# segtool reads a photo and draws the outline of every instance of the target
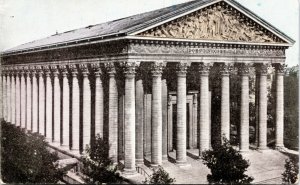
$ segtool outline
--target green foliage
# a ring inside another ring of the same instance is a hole
[[[295,184],[297,181],[299,177],[299,166],[297,161],[299,160],[294,159],[290,158],[292,159],[287,159],[285,162],[285,170],[283,174],[282,175],[282,179],[284,183],[293,184]]]
[[[298,104],[299,98],[299,93],[298,89],[299,89],[298,81],[297,72],[290,71],[290,72],[289,76],[285,76],[284,81],[284,112],[284,130],[285,146],[288,148],[297,150],[298,146],[298,136],[299,124],[298,126],[299,120],[298,114],[299,110]]]
[[[172,184],[176,181],[175,180],[174,178],[170,178],[168,173],[160,166],[159,165],[158,169],[156,169],[152,175],[151,175],[149,180],[147,179],[142,183],[146,184]]]
[[[116,173],[117,169],[116,167],[113,167],[113,163],[112,161],[108,156],[109,146],[108,142],[104,140],[98,135],[96,137],[95,143],[93,144],[91,148],[87,146],[86,153],[87,155],[82,157],[81,159],[83,168],[82,169],[83,174],[86,175],[85,180],[86,182],[91,183],[115,183],[120,182],[121,179],[118,173]]]
[[[51,153],[47,150],[45,141],[43,137],[37,134],[32,134],[30,133],[26,134],[17,128],[12,125],[2,122],[1,127],[2,125],[1,134],[2,134],[1,141],[1,171],[2,177],[4,182],[9,183],[57,183],[63,176],[63,172],[57,168],[57,164],[54,162],[58,160],[57,153]]]
[[[203,163],[211,170],[211,174],[207,174],[207,179],[209,183],[213,183],[240,184],[248,184],[253,181],[253,177],[250,177],[245,174],[249,166],[249,162],[247,160],[243,159],[242,155],[229,144],[228,140],[224,139],[224,143],[220,146],[212,150],[205,151],[202,156]]]

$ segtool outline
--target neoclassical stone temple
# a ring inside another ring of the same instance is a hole
[[[62,33],[21,45],[3,52],[1,58],[1,116],[6,121],[28,131],[37,132],[46,137],[49,143],[73,154],[80,155],[88,144],[92,144],[97,133],[110,143],[109,155],[115,163],[124,160],[125,172],[134,172],[137,164],[143,163],[145,157],[149,157],[152,166],[159,165],[167,158],[169,150],[176,150],[176,162],[180,165],[186,165],[188,148],[199,149],[199,153],[210,148],[212,128],[211,96],[209,86],[209,74],[212,66],[219,66],[221,82],[221,133],[229,139],[230,133],[230,77],[233,67],[238,69],[241,81],[240,132],[240,151],[249,151],[249,69],[255,68],[258,92],[258,118],[258,149],[267,149],[267,72],[269,67],[274,67],[276,72],[276,147],[283,147],[284,109],[283,81],[285,61],[285,50],[294,44],[293,40],[253,13],[233,0],[197,0],[109,22]],[[194,77],[197,85],[189,86],[189,76]],[[169,83],[175,84],[175,88],[171,89]]]

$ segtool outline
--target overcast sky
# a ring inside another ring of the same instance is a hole
[[[160,8],[188,1],[186,0],[0,0],[0,51],[16,46],[20,44],[52,35],[56,33],[100,23]],[[289,66],[296,65],[299,60],[299,9],[298,0],[236,0],[273,25],[277,28],[285,33],[296,41],[295,45],[287,51],[287,63]]]

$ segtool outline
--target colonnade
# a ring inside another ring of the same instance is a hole
[[[51,65],[16,67],[5,67],[2,71],[1,87],[2,105],[1,117],[8,122],[28,131],[37,132],[46,137],[49,142],[71,150],[78,153],[81,148],[85,148],[91,141],[91,136],[97,134],[104,135],[104,93],[108,90],[108,139],[110,146],[109,155],[116,164],[119,159],[118,148],[119,118],[118,98],[120,93],[124,93],[124,135],[125,143],[124,156],[125,172],[134,173],[136,163],[143,163],[144,150],[142,146],[143,140],[143,115],[141,111],[143,104],[140,100],[143,96],[143,88],[142,81],[136,78],[136,69],[139,63],[135,62],[126,62],[121,64],[124,79],[124,92],[118,92],[118,85],[116,77],[117,70],[113,62],[103,64],[98,63],[86,64]],[[151,139],[151,162],[153,166],[161,165],[163,158],[163,154],[166,147],[163,132],[164,125],[162,107],[162,89],[162,74],[165,67],[165,62],[153,62],[151,69],[152,78]],[[176,162],[180,165],[186,164],[186,98],[187,86],[186,77],[189,64],[181,61],[177,66],[177,133]],[[200,94],[199,145],[199,155],[210,147],[209,104],[209,74],[212,63],[199,63],[198,70],[200,79],[199,90]],[[240,63],[239,68],[239,73],[241,77],[241,97],[240,148],[241,152],[249,150],[249,72],[250,64]],[[259,130],[258,149],[267,149],[267,63],[255,64],[259,78]],[[230,70],[233,64],[221,63],[221,96],[221,132],[223,136],[229,139],[230,135]],[[283,147],[283,114],[284,110],[283,101],[283,85],[284,65],[276,64],[276,143],[276,147]],[[108,89],[104,89],[102,76],[107,74],[108,84]],[[94,83],[94,102],[92,102],[91,79]],[[94,130],[90,128],[94,125]]]

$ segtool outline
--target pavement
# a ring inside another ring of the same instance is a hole
[[[254,181],[251,183],[258,184],[282,184],[281,175],[285,169],[284,167],[285,161],[288,157],[288,156],[276,150],[268,149],[263,151],[255,150],[251,150],[247,152],[243,152],[242,154],[245,159],[249,160],[250,164],[246,174],[253,177]],[[169,152],[169,157],[168,161],[164,161],[162,165],[163,169],[168,172],[171,178],[175,178],[175,184],[207,184],[207,175],[211,171],[202,163],[201,159],[198,159],[198,149],[187,150],[187,165],[182,167],[183,166],[178,166],[175,162],[175,152]],[[139,176],[135,176],[134,182],[141,181],[137,179],[140,177],[144,179],[144,177]]]

